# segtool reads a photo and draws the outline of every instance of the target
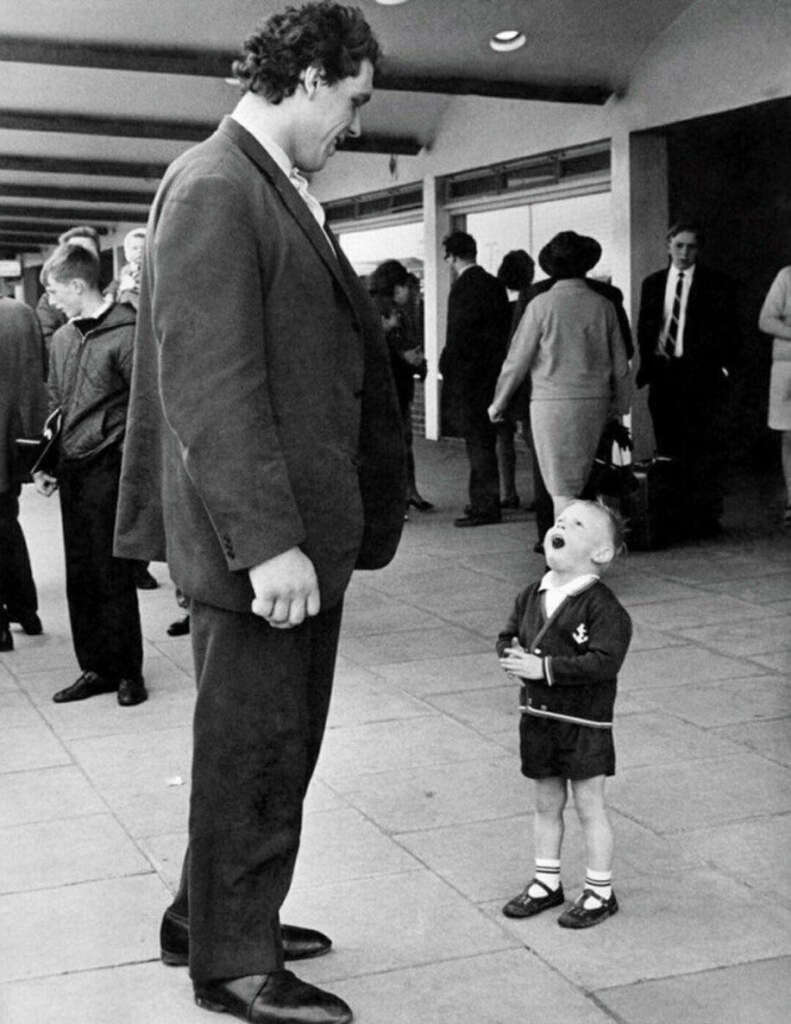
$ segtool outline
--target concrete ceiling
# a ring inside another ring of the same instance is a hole
[[[61,229],[79,222],[100,226],[143,219],[165,165],[193,142],[206,136],[235,103],[238,91],[224,81],[240,42],[257,23],[288,4],[277,0],[1,0],[0,21],[0,257],[50,244]],[[627,87],[631,69],[653,41],[693,0],[414,0],[387,7],[372,0],[357,0],[384,46],[385,56],[377,76],[377,92],[364,114],[364,138],[346,147],[386,153],[414,153],[432,141],[450,96],[475,95],[597,104]],[[514,53],[495,53],[487,44],[493,33],[513,27],[525,33],[527,44]]]

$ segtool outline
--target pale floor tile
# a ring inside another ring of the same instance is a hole
[[[0,719],[3,729],[14,729],[36,727],[41,726],[41,717],[25,693],[21,692],[16,687],[5,690],[0,685]]]
[[[107,814],[20,825],[0,830],[0,894],[68,885],[78,882],[151,872],[151,866],[114,819]]]
[[[767,654],[760,653],[751,656],[751,660],[759,665],[776,671],[785,678],[788,678],[791,673],[791,649],[781,650]]]
[[[620,775],[618,787],[611,790],[611,803],[613,807],[659,833],[676,833],[770,814],[785,813],[791,810],[791,772],[752,753],[738,756],[691,762],[676,766],[668,765],[659,770],[652,767],[627,769]]]
[[[757,898],[755,892],[710,870],[701,869],[679,873],[672,885],[658,885],[651,878],[615,886],[621,911],[594,928],[574,932],[557,926],[555,913],[548,912],[523,922],[500,917],[503,926],[567,979],[587,990],[598,990],[674,975],[679,975],[789,954],[791,950],[791,910]],[[486,909],[494,917],[500,910],[494,903]],[[717,908],[716,919],[712,914],[712,906]]]
[[[791,858],[787,855],[791,847],[791,814],[722,826],[690,833],[683,838],[685,848],[766,897],[770,895],[791,904]]]
[[[401,721],[374,723],[342,729],[331,730],[326,734],[318,767],[318,775],[342,793],[360,775],[402,767],[448,764],[496,756],[500,753],[495,745],[459,724],[436,715]]]
[[[106,810],[106,806],[76,766],[68,766],[0,775],[0,828],[28,823],[55,820],[86,814],[96,814]]]
[[[693,641],[729,654],[740,656],[751,656],[781,650],[791,649],[791,616],[770,614],[763,617],[743,622],[736,621],[697,628],[682,628],[679,633]],[[761,610],[761,606],[755,605],[756,609]],[[773,606],[764,606],[766,610]]]
[[[614,592],[618,598],[628,609],[634,606],[659,602],[697,600],[700,596],[700,591],[694,587],[642,571],[638,569],[627,574],[614,578],[608,574],[605,578],[605,582]]]
[[[669,683],[687,683],[692,684],[719,679],[748,676],[755,673],[755,666],[748,661],[722,655],[690,645],[673,647],[659,651],[638,651],[629,653],[619,676],[619,686],[629,690],[658,685],[665,686]]]
[[[641,622],[633,621],[633,632],[629,649],[630,653],[643,650],[662,649],[666,647],[682,645],[686,642],[670,632],[663,632],[646,625]]]
[[[422,701],[383,683],[381,679],[370,675],[371,682],[353,682],[344,678],[336,679],[334,687],[328,723],[330,729],[372,722],[413,718],[433,713],[433,709]]]
[[[344,798],[388,832],[402,832],[428,829],[479,820],[489,820],[522,814],[532,808],[533,788],[520,772],[518,761],[510,756],[493,760],[479,760],[458,764],[381,772],[358,777],[344,789]]]
[[[183,824],[183,830],[179,831],[149,836],[139,839],[140,846],[163,883],[169,891],[174,893],[178,887],[185,853],[188,845],[188,835],[186,829],[187,822],[185,817]],[[170,900],[166,899],[162,904],[161,911],[162,913]]]
[[[179,727],[191,722],[194,705],[192,696],[162,693],[154,688],[149,688],[149,700],[142,704],[127,708],[119,706],[115,694],[104,695],[84,701],[60,705],[43,703],[40,707],[41,713],[58,736],[67,741],[124,734],[154,733]]]
[[[189,769],[160,781],[156,788],[105,787],[101,782],[94,783],[107,805],[126,830],[136,839],[174,831],[185,827],[189,811]]]
[[[408,692],[420,696],[497,686],[502,686],[503,674],[492,648],[485,653],[468,655],[454,655],[443,659],[432,658],[407,664],[377,666],[376,671],[382,678]]]
[[[746,619],[764,620],[767,614],[767,607],[755,605],[726,595],[711,595],[698,592],[695,597],[688,599],[656,602],[648,604],[629,603],[628,609],[634,620],[661,630],[679,629],[688,632],[688,627],[703,626],[713,623],[718,625],[734,623],[739,624]]]
[[[430,657],[451,657],[458,654],[479,652],[487,649],[487,642],[453,625],[440,628],[409,630],[367,638],[353,637],[341,640],[340,652],[346,659],[368,667],[403,662],[411,663]]]
[[[157,956],[156,936],[162,907],[167,895],[163,885],[153,874],[70,885],[56,889],[0,896],[0,981],[20,979],[146,960]]]
[[[673,717],[668,713],[655,712],[638,714],[620,715],[615,730],[615,744],[619,768],[653,765],[661,771],[663,766],[702,759],[739,754],[743,752],[742,748],[719,733],[712,733]]]
[[[540,1011],[540,1024],[608,1024],[610,1017],[583,994],[570,985],[527,950],[508,950],[501,952],[348,980],[333,988],[352,1006],[357,1024],[456,1024],[461,1021],[482,1024],[513,1024],[520,1021],[539,1020],[536,1014]]]
[[[791,716],[760,722],[747,723],[718,730],[719,734],[725,736],[754,750],[766,758],[784,765],[791,767]]]
[[[106,1024],[207,1024],[212,1019],[194,1003],[192,984],[186,971],[169,969],[158,962],[92,970],[0,985],[0,1018],[4,1024]],[[154,944],[150,943],[153,956],[156,952]],[[52,1012],[57,1007],[56,1023]]]
[[[744,579],[740,581],[738,589],[738,596],[743,600],[758,604],[770,604],[788,599],[791,594],[791,572],[780,572],[768,576],[763,574],[754,579]],[[722,581],[705,585],[707,589],[713,592],[726,593],[733,593],[735,588],[732,581]]]
[[[46,725],[40,723],[36,725],[3,729],[3,741],[0,745],[0,773],[23,771],[71,763],[71,759],[68,753]]]
[[[519,731],[519,684],[506,681],[507,677],[502,673],[504,685],[483,690],[470,690],[460,693],[429,695],[425,699],[428,704],[440,711],[486,735],[498,734],[510,728]]]
[[[332,980],[516,947],[518,943],[450,887],[426,871],[418,870],[402,874],[317,887],[296,888],[289,894],[283,912],[283,920],[308,923],[331,936],[335,945],[332,955],[301,963],[299,975],[314,983],[323,984]]]
[[[715,683],[692,686],[671,686],[661,689],[657,688],[643,694],[644,701],[673,715],[706,728],[777,717],[791,713],[791,691],[786,681],[776,676],[758,675],[742,679],[723,680]]]
[[[702,1024],[787,1024],[791,1002],[791,959],[779,957],[755,963],[749,963],[688,975],[641,983],[624,988],[610,989],[596,992],[597,999],[625,1024]]]
[[[173,777],[189,778],[192,739],[190,727],[186,726],[159,731],[154,744],[146,733],[117,735],[74,740],[70,742],[70,748],[76,760],[97,787],[107,791],[119,789],[132,792],[144,789],[157,791]],[[136,709],[119,709],[128,712]]]
[[[352,607],[344,606],[343,632],[345,636],[364,636],[426,628],[444,628],[445,624],[441,619],[429,614],[405,600],[395,600],[374,592],[370,592],[365,603]]]

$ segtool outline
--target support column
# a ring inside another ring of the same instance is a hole
[[[438,372],[439,355],[444,345],[449,277],[442,258],[441,240],[449,231],[449,217],[440,204],[436,176],[427,173],[423,180],[424,252],[424,338],[425,352],[428,368],[424,389],[425,399],[425,437],[436,441],[440,436],[440,393],[441,383]]]

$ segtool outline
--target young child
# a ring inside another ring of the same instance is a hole
[[[617,673],[624,659],[631,637],[631,619],[609,588],[598,579],[623,546],[623,526],[618,516],[599,502],[576,500],[566,507],[546,534],[544,548],[549,572],[519,595],[508,624],[498,637],[497,649],[502,669],[522,682],[520,741],[522,774],[535,780],[535,875],[521,893],[503,906],[505,916],[527,918],[565,902],[560,877],[560,858],[568,780],[586,843],[587,867],[584,889],[573,905],[558,917],[558,924],[570,928],[588,928],[617,912],[618,905],[611,886],[614,839],[604,800],[605,778],[614,774],[615,764],[612,725]]]

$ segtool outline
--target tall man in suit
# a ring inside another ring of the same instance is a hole
[[[477,247],[474,237],[457,230],[443,239],[446,260],[454,277],[448,300],[446,344],[440,359],[440,370],[443,375],[443,404],[446,423],[464,437],[470,467],[469,488],[469,504],[463,515],[453,520],[456,527],[471,527],[501,522],[498,461],[496,451],[497,428],[490,422],[487,412],[507,349],[511,315],[505,286],[476,263]]]
[[[335,1024],[352,1019],[344,1001],[284,971],[283,961],[326,953],[331,941],[316,931],[281,925],[278,913],[289,888],[299,843],[303,800],[319,753],[330,697],[344,592],[354,568],[378,568],[392,559],[401,532],[405,502],[404,448],[399,411],[379,319],[330,231],[302,173],[318,172],[345,137],[360,134],[360,108],[370,99],[379,46],[359,10],[321,1],[273,15],[247,40],[234,69],[244,95],[213,136],[177,159],[165,176],[150,213],[142,277],[132,402],[116,548],[131,557],[167,559],[174,581],[190,599],[191,631],[197,682],[189,839],[180,888],[164,917],[160,938],[166,964],[189,963],[197,1003],[260,1024]]]
[[[648,402],[658,453],[678,460],[680,498],[685,502],[678,522],[690,536],[701,537],[719,532],[722,509],[722,475],[730,375],[733,371],[738,343],[734,285],[727,277],[697,262],[704,238],[698,224],[678,221],[666,234],[670,266],[647,277],[643,282],[637,330],[641,362],[636,379],[637,387],[649,386]]]

